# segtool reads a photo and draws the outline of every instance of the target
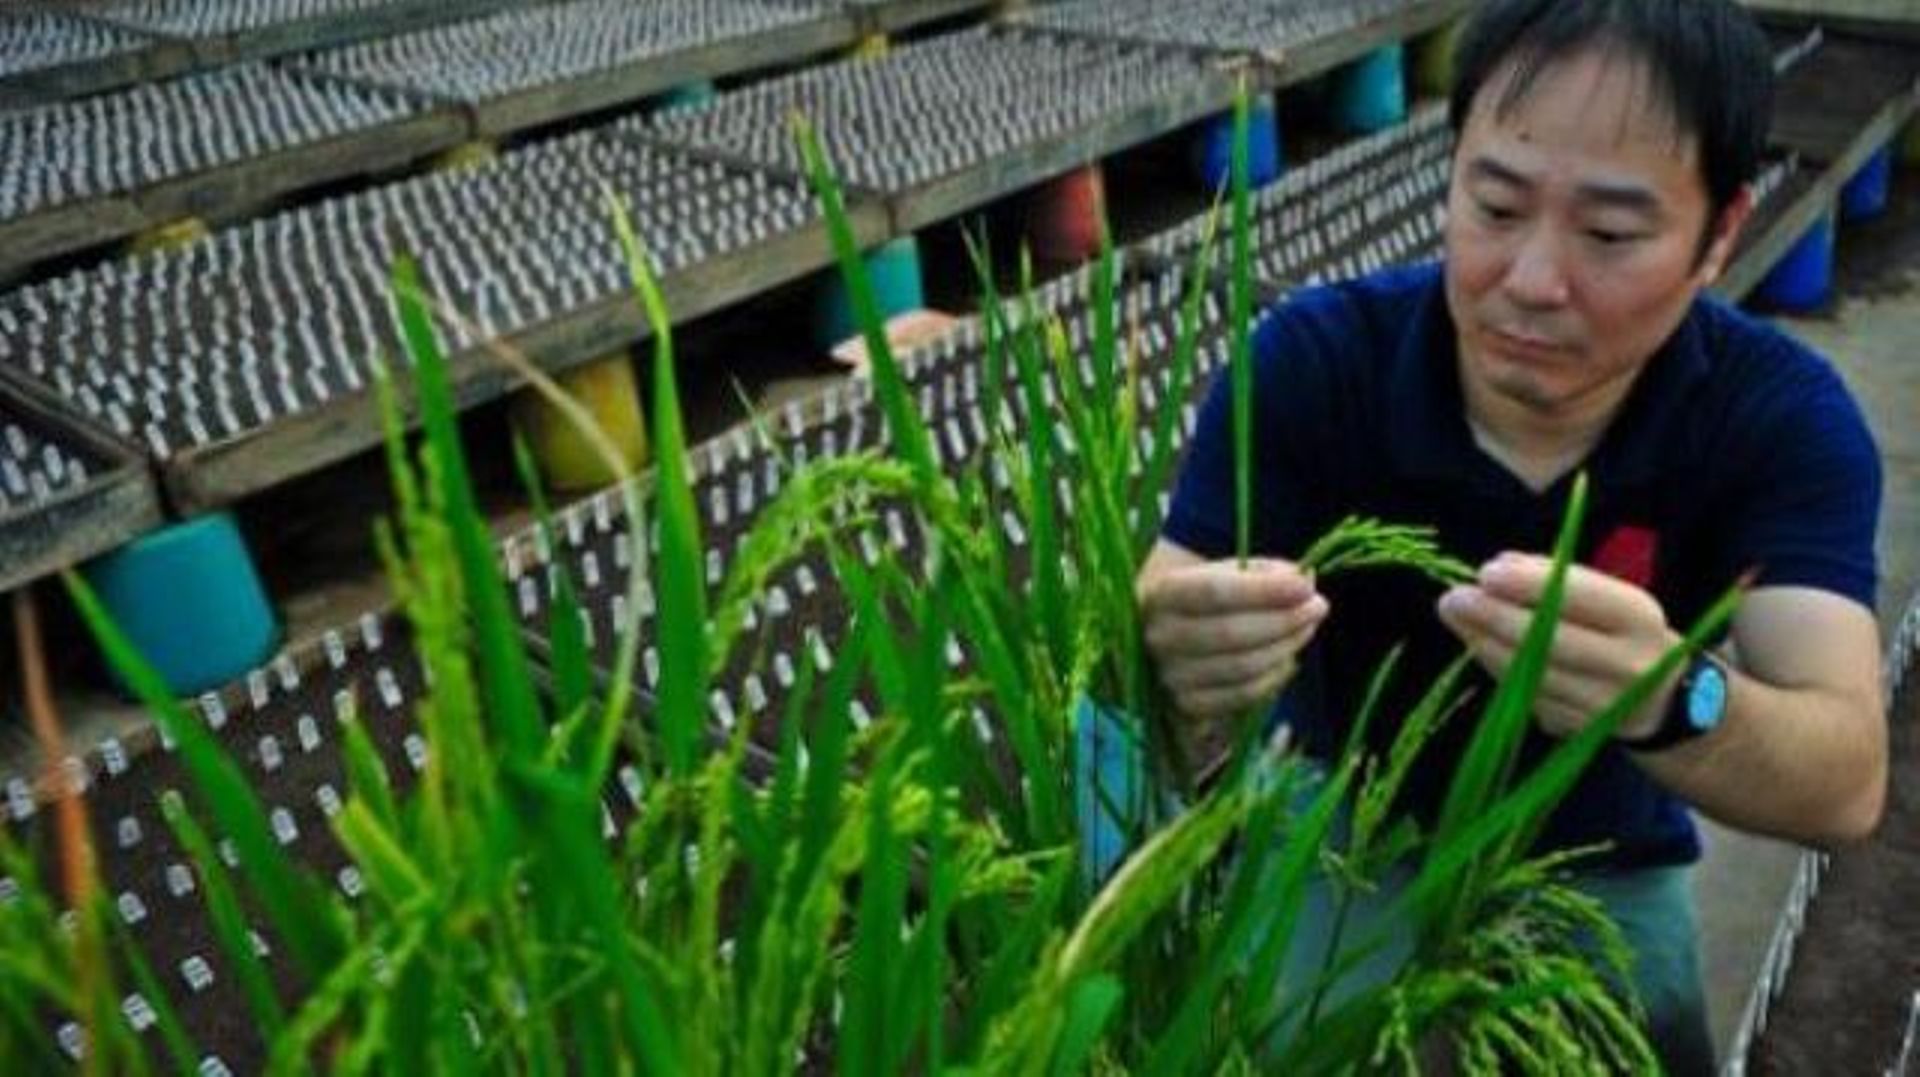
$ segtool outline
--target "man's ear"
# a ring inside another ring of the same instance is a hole
[[[1756,203],[1752,185],[1742,185],[1718,216],[1712,227],[1709,240],[1698,267],[1699,283],[1702,288],[1710,287],[1720,278],[1731,258]]]

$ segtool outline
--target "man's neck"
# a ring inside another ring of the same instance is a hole
[[[1478,447],[1537,493],[1546,489],[1586,460],[1622,407],[1634,383],[1631,379],[1562,411],[1544,412],[1496,395],[1462,377],[1462,389],[1468,424]]]

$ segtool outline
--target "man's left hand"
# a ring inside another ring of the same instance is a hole
[[[1647,591],[1596,570],[1575,565],[1568,570],[1562,614],[1534,710],[1540,729],[1554,737],[1567,737],[1581,730],[1682,639],[1669,625],[1661,604]],[[1504,553],[1480,567],[1477,583],[1453,587],[1439,599],[1438,615],[1494,677],[1502,677],[1518,649],[1544,593],[1552,562],[1534,554]],[[1651,734],[1659,724],[1678,679],[1677,673],[1634,715],[1615,734],[1630,741]]]

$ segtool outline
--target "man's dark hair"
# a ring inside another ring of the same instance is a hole
[[[1770,127],[1773,104],[1773,70],[1770,43],[1753,18],[1730,0],[1487,0],[1474,15],[1458,41],[1448,117],[1456,133],[1461,131],[1484,83],[1512,67],[1513,74],[1495,107],[1503,116],[1522,101],[1545,68],[1586,49],[1615,50],[1625,58],[1644,64],[1650,89],[1670,113],[1677,136],[1697,140],[1701,171],[1712,209],[1707,229],[1712,232],[1721,212],[1758,171]]]

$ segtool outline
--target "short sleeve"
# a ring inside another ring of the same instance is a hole
[[[1319,503],[1307,464],[1334,413],[1325,344],[1329,319],[1337,318],[1337,300],[1321,291],[1272,309],[1262,318],[1253,338],[1252,524],[1250,542],[1256,555],[1295,556]],[[1165,539],[1210,560],[1234,554],[1236,507],[1232,380],[1228,366],[1221,366],[1199,410],[1162,532]]]
[[[1834,592],[1874,609],[1878,579],[1875,540],[1882,494],[1882,470],[1879,455],[1864,417],[1838,376],[1824,362],[1808,355],[1802,372],[1770,394],[1749,432],[1754,450],[1729,527],[1734,572],[1756,571],[1755,586],[1802,586]]]

